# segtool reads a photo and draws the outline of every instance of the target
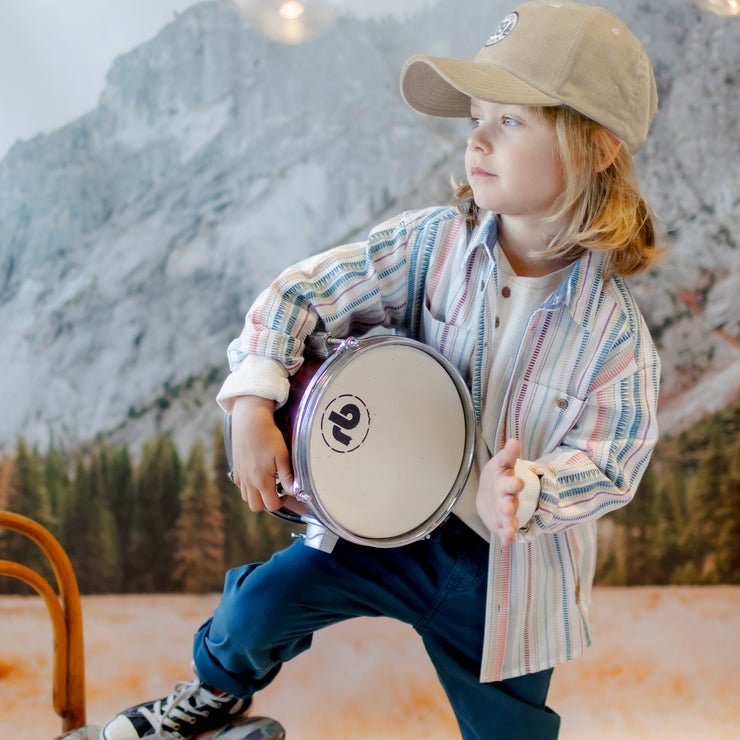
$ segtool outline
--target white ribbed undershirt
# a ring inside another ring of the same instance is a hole
[[[498,290],[492,280],[488,287],[489,305],[496,307],[495,326],[491,340],[490,355],[492,359],[487,387],[482,402],[481,424],[478,430],[475,459],[468,482],[453,510],[456,515],[488,541],[491,535],[476,513],[475,500],[478,484],[479,472],[491,456],[495,446],[493,437],[497,428],[506,390],[516,356],[529,320],[532,314],[564,280],[570,270],[569,266],[540,277],[528,277],[516,275],[500,246],[496,243],[495,254],[499,270]],[[522,527],[526,522],[518,522]]]

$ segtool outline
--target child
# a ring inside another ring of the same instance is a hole
[[[559,0],[534,0],[506,16],[474,61],[412,56],[401,73],[404,99],[423,114],[472,118],[466,154],[467,184],[456,190],[456,206],[408,212],[375,228],[366,243],[336,248],[289,268],[260,296],[248,314],[243,334],[229,346],[230,374],[218,396],[222,407],[232,413],[235,481],[253,511],[279,508],[274,475],[289,489],[292,481],[290,457],[273,419],[274,407],[287,399],[288,377],[300,367],[305,337],[320,325],[338,337],[380,325],[397,329],[438,349],[459,368],[470,388],[478,424],[476,458],[470,480],[448,520],[427,539],[399,548],[373,548],[340,541],[330,555],[297,543],[266,562],[229,571],[220,605],[194,637],[195,680],[168,698],[129,709],[105,726],[104,740],[133,740],[161,728],[190,738],[246,710],[254,693],[273,680],[284,662],[310,647],[313,631],[349,617],[387,615],[412,624],[424,642],[465,738],[556,738],[560,719],[545,706],[553,666],[579,655],[590,642],[589,605],[596,553],[596,518],[630,502],[655,445],[659,361],[643,319],[623,278],[646,269],[657,257],[656,224],[637,186],[630,156],[642,146],[658,103],[651,65],[638,39],[616,18],[601,9]]]

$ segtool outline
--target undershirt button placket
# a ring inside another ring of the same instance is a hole
[[[501,294],[503,298],[509,298],[511,295],[511,289],[507,286],[503,286],[501,290]],[[496,315],[495,322],[495,328],[498,328],[500,325],[500,317]]]

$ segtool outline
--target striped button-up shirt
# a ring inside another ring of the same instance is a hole
[[[479,430],[494,454],[511,437],[519,440],[526,467],[540,479],[534,514],[521,527],[515,543],[507,547],[491,536],[486,631],[482,654],[481,681],[493,681],[539,671],[575,657],[591,643],[589,608],[596,553],[596,518],[630,502],[657,440],[656,412],[660,362],[642,316],[627,285],[619,276],[603,282],[600,255],[588,252],[573,264],[564,281],[530,317],[503,391],[501,408],[485,409],[491,358],[488,348],[494,345],[496,305],[500,275],[494,253],[496,217],[489,212],[472,232],[452,207],[403,213],[374,229],[366,242],[339,247],[307,259],[287,270],[257,299],[247,316],[244,331],[228,348],[231,373],[218,396],[227,410],[235,396],[254,393],[282,401],[287,397],[289,376],[301,365],[304,338],[320,325],[338,337],[380,326],[395,328],[434,347],[459,368],[470,389]]]

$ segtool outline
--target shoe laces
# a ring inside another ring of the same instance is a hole
[[[209,708],[219,708],[226,697],[220,697],[207,690],[197,677],[188,682],[179,682],[175,684],[174,691],[168,698],[154,701],[151,709],[143,707],[139,710],[150,723],[156,732],[160,732],[164,729],[171,729],[178,730],[182,721],[193,724],[197,721],[197,716],[208,716]],[[198,704],[190,700],[197,696]]]

